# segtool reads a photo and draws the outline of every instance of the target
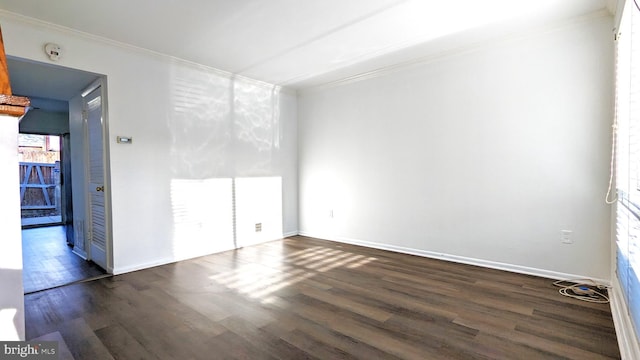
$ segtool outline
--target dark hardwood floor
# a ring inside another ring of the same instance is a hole
[[[462,359],[603,359],[620,357],[608,304],[593,304],[561,296],[549,279],[535,277],[301,237],[287,239],[89,282],[63,287],[25,296],[27,339],[58,332],[76,359]]]
[[[43,290],[104,274],[104,271],[94,264],[86,261],[73,253],[71,248],[66,243],[65,227],[61,226],[51,226],[26,229],[22,229],[23,259],[23,283],[25,293]]]

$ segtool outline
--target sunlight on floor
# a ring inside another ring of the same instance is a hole
[[[235,270],[210,276],[211,279],[229,288],[237,291],[254,299],[262,299],[262,303],[271,303],[278,300],[273,294],[278,291],[313,277],[318,274],[342,267],[350,269],[354,269],[376,260],[378,258],[354,254],[346,251],[321,247],[313,247],[285,256],[283,265],[278,265],[279,268],[284,268],[287,272],[261,264],[249,264],[242,266]]]

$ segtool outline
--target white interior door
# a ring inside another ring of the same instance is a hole
[[[89,227],[88,231],[89,249],[88,255],[90,259],[103,268],[108,269],[107,255],[108,237],[106,222],[104,154],[103,138],[104,128],[102,105],[101,87],[99,86],[84,97],[84,113],[87,131],[87,154],[86,158],[87,166],[88,213]]]

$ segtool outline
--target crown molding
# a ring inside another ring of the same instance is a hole
[[[221,76],[232,81],[237,80],[274,91],[296,94],[295,90],[279,85],[269,83],[238,74],[233,73],[213,67],[145,48],[97,35],[27,16],[0,9],[0,17],[15,21],[48,31],[58,32],[71,37],[75,37],[109,46],[136,53],[153,57],[169,63],[179,64]]]
[[[503,36],[494,37],[469,44],[467,44],[399,63],[381,67],[377,69],[332,81],[327,82],[298,89],[298,94],[300,95],[337,87],[385,76],[397,72],[411,68],[443,60],[447,58],[475,52],[504,44],[522,41],[527,39],[573,27],[601,18],[612,17],[608,9],[604,8],[603,9],[580,16],[562,20],[536,27],[535,28]]]

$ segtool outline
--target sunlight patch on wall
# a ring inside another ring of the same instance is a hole
[[[167,120],[171,139],[171,146],[170,153],[172,174],[177,178],[194,178],[198,179],[218,177],[232,177],[232,169],[231,148],[233,140],[230,120],[231,108],[231,89],[233,85],[231,80],[214,72],[207,72],[198,68],[174,67],[175,72],[172,77],[172,90]]]
[[[233,128],[236,159],[236,175],[242,176],[250,174],[259,175],[271,174],[277,162],[276,156],[280,146],[280,139],[281,133],[280,129],[279,98],[280,88],[275,86],[269,87],[256,85],[246,81],[235,80],[233,86]]]
[[[189,179],[175,179],[171,181],[171,198],[173,213],[173,252],[176,259],[183,259],[228,250],[234,248],[233,231],[232,184],[232,179],[224,178],[214,179],[195,180]]]
[[[170,149],[171,202],[173,218],[173,254],[176,259],[199,256],[281,238],[283,234],[281,153],[280,148],[280,87],[262,83],[194,65],[190,66],[173,66],[170,82],[172,91],[169,95],[167,118],[168,134],[171,138]]]
[[[235,178],[236,230],[237,247],[248,246],[263,242],[282,238],[283,234],[282,201],[282,177],[258,177],[254,178]]]
[[[262,83],[240,77],[226,76],[216,71],[195,67],[176,67],[173,70],[167,122],[171,139],[171,173],[177,178],[198,178],[281,175],[276,173],[280,167],[281,122],[280,117],[280,87]]]

